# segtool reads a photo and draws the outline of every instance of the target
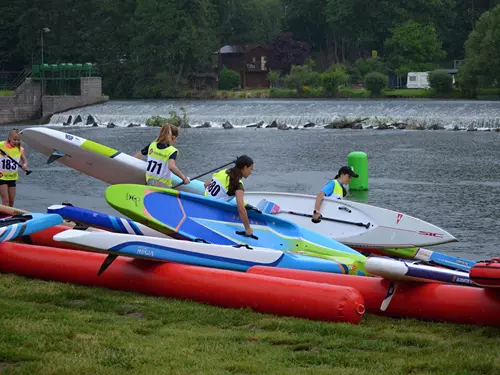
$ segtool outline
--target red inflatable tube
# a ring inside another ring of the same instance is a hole
[[[471,280],[476,284],[480,286],[489,287],[500,288],[500,258],[491,258],[493,259],[478,262],[470,269],[469,274]]]
[[[375,314],[393,317],[400,317],[465,324],[483,325],[500,327],[500,295],[498,291],[473,287],[450,285],[438,283],[420,283],[400,282],[385,312],[380,309],[388,291],[390,284],[389,280],[380,278],[333,274],[318,272],[275,268],[271,267],[255,266],[246,271],[249,273],[300,280],[354,287],[363,295],[367,312]]]
[[[28,277],[102,287],[168,297],[188,299],[229,308],[250,308],[258,312],[326,321],[359,323],[364,312],[363,296],[355,289],[350,287],[342,287],[304,281],[286,279],[211,268],[206,268],[174,263],[155,263],[150,261],[119,257],[114,262],[101,276],[97,276],[97,272],[107,255],[101,254],[16,243],[0,242],[0,272],[13,273]]]

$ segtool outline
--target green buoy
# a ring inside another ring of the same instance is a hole
[[[350,152],[347,159],[348,165],[360,176],[357,178],[352,178],[349,184],[349,190],[355,191],[359,191],[368,190],[368,158],[366,153],[362,152]]]

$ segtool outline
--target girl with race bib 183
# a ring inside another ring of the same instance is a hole
[[[14,129],[9,132],[7,141],[0,142],[0,194],[3,206],[5,205],[13,207],[16,194],[16,182],[18,178],[18,166],[25,170],[28,170],[28,162],[24,153],[24,149],[21,145],[18,129]]]
[[[162,126],[159,135],[156,140],[135,154],[135,157],[140,159],[142,155],[147,156],[146,185],[168,188],[172,188],[172,173],[179,177],[184,184],[190,184],[190,179],[183,174],[177,167],[175,161],[178,155],[178,150],[174,146],[179,135],[179,129],[174,125],[167,123]]]
[[[247,178],[251,174],[254,166],[253,160],[248,155],[242,155],[237,159],[233,168],[222,170],[214,174],[210,180],[205,182],[205,191],[204,195],[213,198],[228,201],[236,198],[236,201],[240,220],[243,222],[245,229],[244,235],[249,236],[253,236],[253,231],[249,223],[247,212],[245,208],[244,193],[244,186],[241,178]]]

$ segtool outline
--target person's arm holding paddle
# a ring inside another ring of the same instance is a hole
[[[333,196],[338,199],[342,199],[348,194],[344,186],[350,182],[352,177],[357,178],[359,177],[352,168],[347,166],[342,166],[339,170],[338,174],[334,178],[325,185],[321,192],[319,192],[316,199],[314,208],[313,212],[313,216],[311,220],[314,223],[319,223],[321,220],[321,215],[320,210],[322,201],[325,196]]]
[[[26,157],[24,152],[24,148],[21,148],[21,165],[24,171],[28,171],[29,169],[28,165],[28,161]]]

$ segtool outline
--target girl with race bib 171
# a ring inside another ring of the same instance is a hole
[[[179,129],[174,125],[167,123],[162,126],[159,135],[155,141],[145,147],[134,155],[137,158],[141,159],[142,155],[147,156],[146,185],[168,188],[172,188],[172,173],[179,177],[184,184],[190,184],[190,179],[183,174],[177,167],[175,161],[178,155],[178,150],[174,146],[179,135]]]
[[[244,193],[244,186],[241,178],[247,178],[251,174],[254,166],[253,160],[244,154],[237,159],[233,168],[225,169],[213,174],[212,178],[204,183],[205,191],[204,195],[212,198],[229,201],[236,197],[236,201],[240,220],[244,223],[245,231],[237,234],[243,234],[250,237],[253,237],[253,231],[249,223],[247,212],[245,208]]]
[[[26,171],[28,170],[28,162],[24,153],[24,149],[21,145],[18,129],[14,129],[9,132],[7,141],[0,142],[0,194],[3,206],[5,205],[13,207],[16,194],[16,182],[18,178],[18,166],[19,166]]]

